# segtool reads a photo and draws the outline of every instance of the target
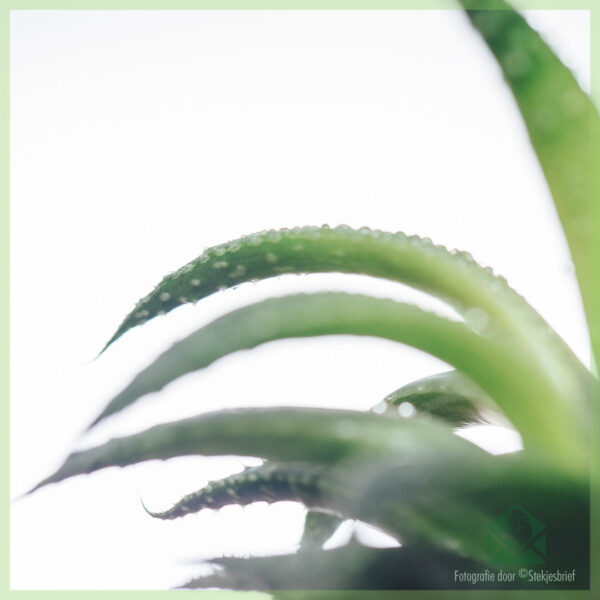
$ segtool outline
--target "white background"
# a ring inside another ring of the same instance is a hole
[[[96,361],[92,360],[133,304],[165,275],[199,254],[204,247],[265,228],[327,223],[374,227],[430,237],[437,243],[468,250],[484,265],[490,265],[531,302],[587,363],[588,347],[581,306],[565,244],[545,185],[512,99],[491,56],[460,12],[410,11],[280,11],[161,11],[16,11],[11,17],[11,326],[11,493],[14,498],[53,470],[75,445],[94,443],[159,422],[224,407],[286,404],[366,409],[403,383],[448,368],[437,360],[391,342],[344,337],[277,342],[223,359],[208,369],[181,379],[80,441],[76,437],[116,391],[171,342],[226,311],[270,295],[298,290],[343,289],[412,300],[442,311],[441,306],[397,284],[350,276],[285,277],[221,293],[130,332]],[[227,553],[238,555],[293,551],[301,533],[303,508],[290,503],[208,511],[173,522],[154,521],[141,510],[139,495],[153,509],[161,508],[208,481],[241,469],[239,459],[207,459],[196,457],[108,470],[55,485],[11,505],[11,584],[13,588],[162,589],[181,582],[199,570],[187,560]],[[589,87],[589,16],[581,11],[527,13],[585,85]]]

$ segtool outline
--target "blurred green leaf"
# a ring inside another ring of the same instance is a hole
[[[33,489],[79,474],[88,473],[110,466],[123,466],[148,460],[195,454],[208,455],[233,454],[258,457],[281,462],[307,462],[328,470],[327,475],[319,478],[318,489],[330,511],[372,524],[404,541],[458,549],[476,559],[485,559],[484,536],[489,520],[514,504],[524,505],[546,523],[550,524],[561,543],[559,559],[584,556],[580,545],[586,541],[587,496],[585,474],[575,475],[560,470],[553,459],[530,451],[511,456],[492,456],[453,434],[444,424],[413,419],[398,419],[353,411],[278,408],[222,411],[154,427],[144,432],[111,441],[101,446],[72,454],[56,473]],[[573,512],[569,519],[564,518],[565,505]]]
[[[412,382],[393,392],[384,398],[388,412],[398,412],[398,407],[404,403],[410,404],[415,411],[417,416],[424,415],[433,416],[457,427],[475,424],[493,423],[500,422],[506,425],[506,418],[502,416],[497,406],[485,392],[467,377],[458,371],[448,371]]]
[[[600,117],[588,95],[583,92],[572,74],[535,30],[503,0],[460,0],[472,24],[481,35],[501,67],[503,75],[513,94],[526,125],[531,142],[547,181],[570,249],[590,326],[598,327],[600,317],[600,305],[598,297],[592,295],[591,284],[594,273],[591,261],[592,215],[592,204],[598,205],[598,200],[591,192],[593,169],[591,149],[593,135],[597,137],[600,132]]]
[[[396,419],[354,411],[278,407],[219,411],[156,426],[136,434],[111,440],[103,445],[72,453],[58,471],[40,483],[31,491],[79,474],[89,473],[111,466],[124,466],[152,459],[164,459],[187,455],[230,455],[253,456],[281,462],[309,462],[325,465],[332,464],[356,453],[377,455],[387,452],[432,452],[431,448],[443,444],[456,449],[474,447],[453,435],[442,425],[407,420],[400,425]]]
[[[332,471],[331,502],[340,513],[367,522],[398,538],[404,544],[426,544],[452,549],[486,563],[489,557],[488,535],[491,522],[513,507],[522,507],[546,526],[551,540],[545,563],[549,569],[576,569],[578,581],[584,588],[589,567],[589,484],[585,472],[575,476],[557,469],[553,461],[541,454],[521,453],[496,456],[454,447],[451,454],[445,451],[443,445],[437,445],[435,452],[406,456],[390,453],[376,461],[357,455],[339,465]],[[513,532],[506,530],[504,535],[511,537]]]
[[[353,542],[346,546],[328,551],[319,550],[287,555],[259,558],[224,558],[212,560],[211,564],[222,568],[213,574],[195,579],[180,587],[187,589],[199,589],[211,587],[244,590],[282,590],[291,589],[320,590],[363,589],[444,589],[451,587],[455,569],[474,571],[486,570],[484,565],[447,551],[426,547],[408,547],[385,549],[368,548]]]
[[[146,394],[157,391],[184,374],[204,368],[219,358],[238,350],[252,348],[269,341],[286,338],[343,334],[375,336],[407,344],[432,354],[464,372],[493,398],[520,431],[525,445],[532,444],[545,448],[556,455],[558,461],[578,463],[584,441],[585,416],[576,396],[572,396],[568,402],[552,384],[538,374],[535,366],[519,347],[495,336],[486,337],[473,332],[464,324],[447,319],[413,306],[389,300],[341,293],[316,293],[274,298],[236,310],[214,321],[174,345],[143,371],[119,394],[112,400],[91,426],[130,405]]]
[[[187,587],[224,587],[236,589],[272,589],[303,588],[338,589],[364,587],[379,589],[410,588],[435,588],[438,583],[424,580],[436,563],[435,556],[443,555],[444,559],[440,564],[440,587],[452,587],[453,565],[477,562],[477,572],[494,566],[494,561],[489,562],[489,538],[493,522],[506,510],[516,506],[526,506],[546,527],[550,538],[545,569],[575,570],[581,585],[586,586],[589,534],[589,501],[585,482],[556,474],[552,466],[543,460],[525,461],[522,456],[493,457],[472,448],[449,455],[438,445],[437,452],[413,454],[409,456],[387,455],[377,461],[357,455],[351,460],[334,468],[331,489],[337,491],[332,497],[342,512],[380,526],[385,530],[399,535],[406,550],[417,547],[429,549],[421,558],[421,567],[414,563],[407,572],[402,571],[404,563],[398,550],[386,550],[380,557],[395,556],[396,566],[405,575],[389,579],[386,566],[376,577],[367,557],[361,556],[354,563],[352,550],[359,547],[354,543],[331,554],[311,551],[277,559],[232,559],[216,561],[226,570],[206,579],[202,578],[189,583]],[[572,512],[569,519],[564,518],[565,505]],[[507,529],[506,539],[517,534]],[[406,573],[412,573],[418,580],[411,580]],[[337,555],[345,557],[340,565]],[[543,582],[539,585],[543,590],[547,584]],[[499,587],[497,581],[489,587]],[[517,580],[517,588],[524,583]]]

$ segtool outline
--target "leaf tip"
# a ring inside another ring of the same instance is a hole
[[[109,410],[110,405],[103,410],[98,415],[85,429],[81,432],[80,437],[88,433],[102,421],[114,412],[113,410]]]
[[[138,495],[142,507],[145,512],[150,516],[154,518],[160,519],[162,514],[161,512],[154,512],[149,509],[148,508],[145,504],[141,496],[142,495]]]
[[[55,481],[56,472],[54,474],[42,480],[27,491],[16,498],[15,501],[20,500],[26,497],[31,495],[41,488]]]
[[[102,348],[97,355],[94,360],[98,359],[98,358],[104,354],[104,353],[122,334],[121,330],[119,329],[106,343]]]

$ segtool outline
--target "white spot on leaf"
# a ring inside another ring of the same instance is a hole
[[[402,402],[398,407],[398,413],[401,417],[406,418],[410,418],[415,414],[416,410],[414,406],[409,402]]]

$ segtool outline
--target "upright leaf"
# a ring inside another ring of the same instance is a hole
[[[591,278],[595,276],[591,264],[592,212],[592,203],[598,204],[598,199],[591,194],[592,176],[592,137],[600,134],[600,117],[588,95],[582,91],[572,74],[535,30],[503,0],[460,0],[472,24],[481,35],[496,59],[513,94],[526,125],[533,148],[536,153],[552,194],[556,208],[568,242],[589,321],[595,333],[594,340],[600,332],[600,301],[592,292]]]

